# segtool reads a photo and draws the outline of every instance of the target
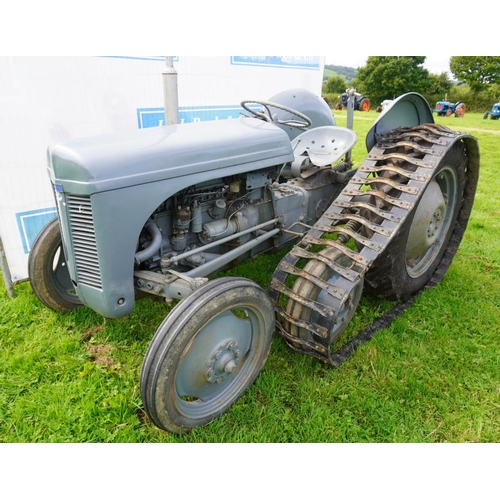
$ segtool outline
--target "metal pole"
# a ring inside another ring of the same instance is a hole
[[[164,99],[165,113],[165,125],[171,125],[179,123],[178,98],[178,93],[177,72],[173,64],[173,56],[166,56],[166,66],[162,72],[163,78]]]
[[[226,253],[222,254],[218,257],[208,262],[185,273],[185,275],[193,278],[200,277],[207,277],[212,273],[220,269],[222,265],[225,265],[248,251],[281,232],[281,228],[276,228],[257,237],[245,243]]]
[[[346,123],[348,129],[353,130],[354,126],[354,116],[355,94],[356,93],[355,89],[347,89],[348,96],[347,107],[347,125]],[[346,155],[346,161],[351,161],[352,154],[352,150],[349,150]]]
[[[12,284],[11,276],[7,260],[2,241],[0,236],[0,266],[4,281],[7,291],[8,296],[14,297],[14,290]]]
[[[354,117],[354,110],[355,96],[356,90],[354,89],[350,89],[346,92],[348,93],[347,114],[347,128],[351,130],[353,130]]]

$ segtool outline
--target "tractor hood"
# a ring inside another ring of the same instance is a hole
[[[407,93],[396,99],[391,106],[380,115],[366,136],[366,145],[368,153],[373,148],[378,141],[379,137],[398,127],[411,127],[426,123],[434,123],[434,120],[431,109],[425,98],[417,93]]]
[[[294,157],[288,135],[281,129],[272,124],[253,118],[240,119],[192,123],[145,129],[78,140],[48,148],[48,170],[52,182],[60,186],[63,191],[81,195],[86,195],[205,172],[239,165],[244,172],[293,161]]]

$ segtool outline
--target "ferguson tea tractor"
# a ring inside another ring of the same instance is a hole
[[[36,295],[47,307],[66,312],[82,304],[111,319],[131,313],[137,296],[149,294],[177,303],[154,334],[143,362],[139,387],[146,413],[158,428],[173,432],[200,426],[223,414],[256,379],[267,358],[275,330],[293,350],[313,356],[330,365],[339,365],[343,357],[331,348],[353,316],[364,288],[379,296],[405,300],[442,279],[456,252],[471,213],[479,172],[479,152],[476,138],[435,124],[429,104],[416,92],[403,95],[376,121],[365,139],[368,154],[359,168],[352,168],[351,151],[357,139],[352,129],[353,96],[348,115],[348,128],[338,127],[330,109],[322,98],[300,88],[275,94],[269,101],[244,101],[242,119],[175,125],[78,140],[48,148],[48,172],[55,195],[59,216],[43,229],[33,246],[29,260],[30,281]],[[267,291],[245,277],[208,278],[242,260],[290,247],[271,278]]]

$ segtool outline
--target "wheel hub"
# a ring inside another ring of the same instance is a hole
[[[434,213],[434,214],[430,222],[427,232],[428,238],[431,239],[434,237],[439,230],[441,225],[442,216],[442,212],[439,210]]]
[[[213,353],[208,363],[208,368],[206,378],[209,383],[220,383],[232,374],[239,364],[241,356],[241,352],[237,341],[231,340],[219,346]]]
[[[433,180],[427,188],[417,208],[411,227],[406,250],[406,258],[410,260],[415,258],[422,254],[433,245],[439,236],[446,209],[446,203],[442,192],[437,182]]]

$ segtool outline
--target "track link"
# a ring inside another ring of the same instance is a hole
[[[278,331],[292,349],[301,353],[311,355],[329,364],[339,366],[361,344],[371,338],[375,332],[387,326],[414,301],[415,295],[405,303],[396,305],[393,310],[362,331],[337,352],[332,352],[331,345],[339,336],[338,322],[354,291],[370,267],[389,245],[421,198],[443,156],[458,141],[463,141],[468,155],[467,177],[463,201],[452,237],[434,274],[424,288],[428,288],[438,283],[448,268],[457,250],[470,217],[479,175],[479,154],[476,138],[436,124],[426,124],[415,127],[398,128],[381,138],[340,194],[306,235],[280,262],[270,282],[269,293],[277,315]],[[328,298],[320,303],[300,295],[300,290],[293,291],[293,282],[297,277],[320,288],[322,296]],[[304,264],[313,259],[329,266],[335,274],[335,285],[305,271]],[[324,258],[319,252],[326,248],[334,248],[343,254],[342,265]],[[309,308],[311,321],[290,313],[294,308],[287,307],[290,301],[300,304],[300,308]],[[348,241],[355,242],[347,246]]]

